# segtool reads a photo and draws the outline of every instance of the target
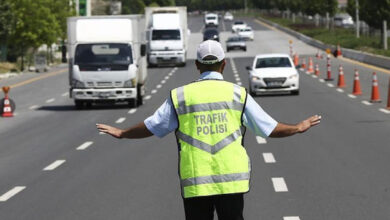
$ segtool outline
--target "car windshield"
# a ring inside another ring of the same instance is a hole
[[[152,33],[152,40],[179,40],[181,39],[180,32],[179,30],[153,30]]]
[[[228,12],[224,15],[227,16],[232,16],[232,14]]]
[[[230,38],[226,41],[231,42],[239,42],[244,40],[241,38],[233,37],[235,38]]]
[[[233,23],[236,25],[243,25],[245,23],[241,21],[237,21]]]
[[[267,68],[284,67],[291,67],[291,65],[290,60],[286,57],[273,57],[269,58],[261,58],[257,59],[256,64],[256,69],[261,68]]]
[[[208,20],[216,20],[217,19],[216,16],[209,16],[205,18]]]
[[[206,29],[204,33],[204,35],[218,35],[218,31],[215,29]]]
[[[79,66],[80,70],[85,71],[95,71],[103,67],[106,69],[115,70],[127,70],[129,65],[133,63],[132,52],[131,45],[125,44],[118,44],[114,43],[112,44],[81,44],[76,47],[75,56],[75,64]]]

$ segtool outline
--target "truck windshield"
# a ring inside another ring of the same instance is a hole
[[[152,35],[152,40],[179,40],[181,39],[180,32],[179,30],[153,30]]]
[[[76,47],[75,58],[75,64],[78,65],[81,71],[96,71],[104,69],[105,70],[128,70],[128,66],[133,63],[132,52],[131,45],[126,44],[111,43],[113,44],[81,44]]]
[[[284,57],[274,57],[270,58],[263,58],[257,59],[256,64],[256,69],[259,68],[266,68],[283,67],[291,67],[291,64],[288,58]]]

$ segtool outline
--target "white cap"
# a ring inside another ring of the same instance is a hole
[[[216,41],[212,40],[207,40],[201,43],[200,43],[197,49],[197,61],[204,64],[213,64],[221,61],[225,58],[225,54],[223,49],[220,43]],[[205,56],[206,58],[208,56],[212,56],[216,58],[209,60],[211,59],[204,60]]]

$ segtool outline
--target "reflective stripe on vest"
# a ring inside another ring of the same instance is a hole
[[[249,172],[245,172],[247,173],[237,173],[229,174],[217,175],[207,176],[197,177],[185,179],[181,181],[182,187],[204,184],[215,183],[230,182],[234,181],[249,180],[250,176]]]

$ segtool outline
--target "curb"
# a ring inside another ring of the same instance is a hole
[[[345,48],[341,48],[342,53],[344,57],[361,62],[372,65],[384,68],[390,70],[390,58],[384,56],[372,54],[360,51]],[[325,50],[328,48],[335,50],[337,46],[329,45],[305,35],[295,31],[289,28],[284,27],[280,25],[257,16],[256,20],[257,19],[277,29],[295,37],[300,40],[310,45],[320,49]]]

